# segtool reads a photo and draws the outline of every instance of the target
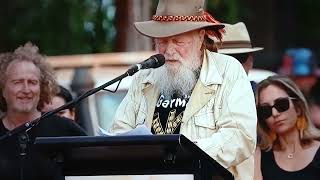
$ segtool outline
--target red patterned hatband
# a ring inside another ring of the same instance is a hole
[[[201,22],[205,22],[207,21],[205,16],[204,15],[200,16],[181,16],[165,15],[153,15],[152,20],[157,21],[188,21]]]

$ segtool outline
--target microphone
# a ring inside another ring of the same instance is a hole
[[[144,61],[133,66],[129,69],[128,69],[127,73],[130,77],[131,76],[137,72],[142,69],[157,68],[161,66],[165,63],[165,57],[161,54],[158,54],[154,55]]]

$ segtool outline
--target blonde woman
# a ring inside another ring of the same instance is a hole
[[[287,77],[279,76],[272,76],[259,83],[256,91],[258,123],[258,134],[259,140],[255,158],[255,180],[263,179],[266,180],[270,179],[275,180],[279,179],[284,180],[288,179],[292,180],[299,179],[314,180],[319,179],[320,175],[320,149],[319,151],[320,142],[314,139],[319,134],[310,121],[310,113],[305,99],[302,93],[293,81]]]

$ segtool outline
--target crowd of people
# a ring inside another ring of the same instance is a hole
[[[260,82],[250,82],[247,75],[254,65],[253,54],[264,49],[260,47],[253,47],[247,28],[243,22],[233,24],[221,23],[205,10],[205,2],[201,0],[159,0],[155,15],[148,21],[133,23],[136,30],[144,36],[153,38],[156,52],[165,56],[165,64],[159,68],[142,70],[135,75],[127,94],[119,106],[112,124],[108,132],[114,134],[124,133],[144,124],[154,135],[173,134],[183,134],[233,175],[236,180],[302,179],[313,180],[320,178],[320,129],[320,109],[319,84],[314,85],[307,97],[289,76],[274,75]],[[73,100],[73,96],[66,88],[58,85],[54,72],[46,60],[45,56],[39,53],[39,48],[29,42],[12,52],[0,54],[0,107],[1,113],[0,134],[1,138],[0,159],[0,179],[10,179],[57,180],[64,179],[61,167],[52,159],[53,155],[37,150],[33,144],[36,137],[68,136],[86,136],[86,132],[76,122],[74,108],[67,109],[47,118],[41,118],[42,114],[55,109]],[[37,125],[26,131],[10,134],[11,131],[24,124],[37,121]]]

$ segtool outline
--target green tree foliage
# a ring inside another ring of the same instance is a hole
[[[241,19],[239,18],[243,17],[244,9],[242,1],[238,0],[207,0],[207,6],[208,12],[214,16],[218,20],[222,22],[235,23],[240,21]]]
[[[42,52],[48,55],[71,54],[105,52],[112,50],[112,43],[114,36],[114,28],[113,26],[114,12],[113,0],[5,0],[0,7],[0,30],[1,34],[0,41],[0,51],[11,51],[29,40],[39,46]]]
[[[0,52],[11,51],[29,40],[39,46],[42,52],[49,55],[91,53],[107,52],[114,51],[117,31],[115,27],[115,22],[123,20],[124,17],[115,17],[115,0],[2,0],[0,8]],[[290,45],[310,46],[319,51],[318,41],[320,28],[316,23],[319,18],[318,11],[320,4],[320,0],[285,0],[281,1],[271,0],[264,1],[246,0],[206,0],[207,4],[207,11],[222,22],[233,23],[241,21],[245,22],[249,29],[255,42],[264,46],[266,51],[274,48],[283,49]],[[152,12],[155,12],[157,1],[153,0],[154,4]],[[134,0],[126,0],[132,2],[137,2]],[[280,34],[275,37],[275,34]],[[119,41],[125,43],[129,42]]]

